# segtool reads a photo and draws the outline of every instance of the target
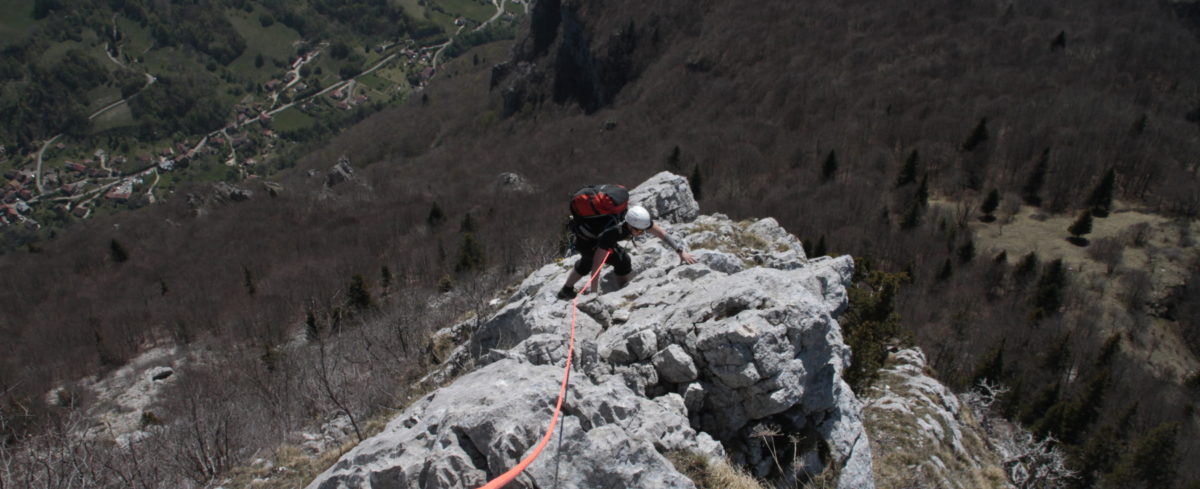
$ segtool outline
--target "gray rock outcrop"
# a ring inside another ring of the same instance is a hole
[[[331,187],[350,180],[354,178],[354,169],[350,166],[348,157],[342,156],[334,166],[327,172],[326,181],[326,187]]]
[[[874,488],[870,449],[862,422],[861,404],[840,377],[851,356],[834,317],[844,309],[853,263],[849,257],[808,259],[798,241],[769,219],[740,224],[720,215],[701,216],[684,178],[662,173],[631,192],[631,200],[646,205],[666,230],[687,243],[700,263],[682,266],[677,255],[655,238],[644,239],[629,247],[637,276],[622,289],[607,270],[598,281],[599,293],[579,297],[573,369],[561,419],[561,453],[557,432],[543,454],[507,488],[564,487],[696,487],[663,456],[673,450],[728,457],[763,477],[795,477],[778,474],[762,439],[750,437],[765,426],[805,435],[796,457],[810,474],[833,468],[838,474],[838,488]],[[433,385],[447,385],[411,405],[380,433],[358,445],[307,487],[311,489],[362,488],[474,488],[514,466],[537,445],[550,421],[567,354],[571,305],[554,297],[574,261],[573,257],[537,270],[525,279],[501,308],[483,321],[469,320],[441,332],[442,339],[460,342],[441,369],[426,380]]]

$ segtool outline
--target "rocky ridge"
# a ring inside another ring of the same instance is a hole
[[[763,477],[803,477],[834,469],[840,488],[874,488],[870,453],[859,402],[840,376],[850,356],[834,317],[844,310],[853,263],[849,257],[808,259],[799,241],[770,218],[740,223],[721,215],[701,216],[684,178],[663,172],[632,191],[632,202],[645,204],[661,225],[686,242],[700,263],[682,267],[676,255],[655,238],[629,244],[637,276],[622,289],[608,271],[599,281],[600,294],[581,296],[577,324],[575,365],[561,421],[561,452],[555,457],[555,444],[508,487],[621,487],[696,487],[663,456],[675,450],[730,458]],[[534,271],[493,315],[465,321],[442,332],[438,341],[458,344],[429,382],[446,385],[409,406],[380,433],[358,445],[307,487],[314,489],[354,487],[474,488],[518,463],[540,439],[550,419],[566,356],[570,306],[553,298],[574,260],[569,258]],[[792,433],[794,471],[780,475],[758,432]]]

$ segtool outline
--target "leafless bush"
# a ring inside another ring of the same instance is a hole
[[[1127,307],[1134,310],[1140,310],[1145,307],[1152,291],[1153,282],[1150,274],[1143,270],[1129,269],[1121,273],[1119,278],[1122,286],[1121,298]]]
[[[1124,239],[1127,245],[1139,248],[1143,247],[1148,243],[1150,236],[1150,223],[1146,222],[1140,222],[1129,227],[1122,232],[1122,239]]]
[[[1106,273],[1111,275],[1121,263],[1123,259],[1125,244],[1122,240],[1110,237],[1096,239],[1092,241],[1091,245],[1087,248],[1087,252],[1090,257],[1106,266]]]
[[[1050,436],[1040,440],[1027,430],[999,417],[992,409],[996,402],[1008,393],[1009,388],[985,380],[960,397],[970,409],[985,431],[996,443],[995,447],[1001,458],[1001,464],[1010,482],[1018,488],[1066,488],[1077,475],[1068,467],[1066,454],[1057,446],[1058,442]]]

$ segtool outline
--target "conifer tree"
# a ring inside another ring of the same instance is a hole
[[[1051,51],[1065,49],[1066,41],[1065,35],[1065,31],[1060,31],[1051,42]]]
[[[317,321],[315,313],[310,309],[306,311],[305,330],[305,336],[307,341],[314,342],[320,339],[320,327]]]
[[[1061,306],[1062,292],[1066,285],[1066,274],[1062,259],[1056,259],[1048,264],[1038,282],[1034,300],[1034,320],[1056,314]]]
[[[678,172],[680,169],[680,165],[681,151],[679,146],[675,145],[672,150],[669,154],[667,160],[667,169],[673,172]]]
[[[897,188],[915,182],[916,178],[918,159],[918,150],[913,150],[908,157],[897,178],[896,185]]]
[[[999,383],[1003,381],[1004,357],[1005,340],[1001,340],[999,344],[994,347],[985,354],[972,375],[971,381],[972,387],[985,380],[991,383]]]
[[[813,257],[818,257],[827,255],[827,251],[826,240],[825,235],[821,235],[816,246],[813,251]]]
[[[1052,406],[1059,402],[1060,388],[1057,382],[1051,382],[1038,391],[1031,400],[1020,409],[1018,416],[1019,421],[1024,425],[1029,426],[1033,425],[1045,416]]]
[[[252,272],[246,267],[243,267],[244,286],[249,296],[256,296],[256,288],[255,283]]]
[[[470,211],[464,215],[463,221],[462,219],[460,226],[460,231],[464,233],[471,233],[475,232],[476,228],[475,224],[471,216]]]
[[[1014,271],[1014,277],[1020,281],[1032,276],[1037,270],[1039,264],[1039,260],[1035,252],[1030,252],[1021,259]]]
[[[1171,423],[1163,423],[1147,434],[1136,440],[1108,481],[1114,487],[1134,487],[1138,483],[1145,488],[1170,488],[1176,477],[1179,463],[1176,442],[1178,425]]]
[[[1091,208],[1091,213],[1097,217],[1107,217],[1111,210],[1115,180],[1115,170],[1110,168],[1093,190],[1086,204]]]
[[[838,162],[835,150],[831,150],[827,156],[822,166],[821,180],[822,184],[835,178],[838,168]]]
[[[987,196],[979,208],[985,215],[985,221],[989,222],[995,219],[993,215],[994,212],[998,207],[1000,200],[998,189],[992,189]]]
[[[1092,212],[1086,209],[1068,229],[1068,231],[1072,234],[1074,242],[1077,244],[1081,244],[1082,236],[1090,233],[1092,229]]]
[[[988,140],[989,136],[987,126],[987,118],[983,117],[975,127],[971,133],[961,146],[961,150],[965,152],[969,152],[973,151]]]
[[[374,306],[374,301],[363,276],[357,274],[352,277],[352,280],[347,292],[347,301],[349,306],[358,310],[362,310],[370,308]]]
[[[392,273],[387,265],[382,265],[380,270],[381,280],[381,287],[383,290],[383,295],[387,295],[390,288],[392,284]]]
[[[929,193],[928,182],[928,175],[927,173],[922,176],[920,184],[915,194],[915,199],[919,206],[923,209],[928,206]]]
[[[957,254],[960,262],[965,264],[971,262],[975,256],[975,246],[972,239],[967,239],[958,249]]]
[[[444,221],[445,217],[444,213],[436,201],[434,201],[427,216],[427,224],[431,227],[435,227]]]
[[[1042,153],[1038,161],[1021,191],[1021,197],[1027,205],[1035,206],[1039,206],[1043,203],[1040,194],[1041,188],[1044,184],[1046,175],[1048,171],[1050,147],[1046,147]]]
[[[702,199],[702,185],[703,179],[699,165],[695,165],[690,179],[689,180],[689,186],[693,194],[693,198],[698,201]]]
[[[464,236],[454,268],[455,272],[466,272],[476,270],[482,270],[485,262],[485,258],[483,246],[477,241],[472,233],[467,233]]]
[[[953,273],[953,267],[950,259],[946,258],[941,268],[935,277],[936,280],[940,282],[948,279]]]
[[[129,253],[123,245],[115,239],[110,240],[110,255],[114,262],[119,263],[125,263],[129,258]]]

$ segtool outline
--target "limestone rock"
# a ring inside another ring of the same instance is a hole
[[[518,174],[510,172],[506,172],[500,174],[497,178],[495,185],[497,189],[504,192],[525,193],[532,193],[536,190],[525,178]]]
[[[685,179],[661,173],[633,191],[631,200],[651,206],[665,228],[691,245],[700,263],[682,266],[677,255],[657,239],[641,239],[631,250],[636,275],[623,289],[607,270],[595,285],[600,293],[581,296],[575,322],[574,371],[564,406],[562,453],[558,462],[561,487],[694,487],[660,455],[678,449],[728,457],[767,476],[773,465],[752,431],[765,422],[817,437],[797,455],[807,471],[837,469],[840,488],[872,488],[871,451],[862,422],[862,405],[840,376],[851,357],[835,318],[845,307],[854,264],[850,257],[806,259],[798,241],[770,219],[738,224],[723,216],[700,216]],[[450,384],[423,398],[394,419],[383,432],[359,445],[310,485],[310,489],[373,487],[476,487],[513,466],[534,448],[548,424],[568,351],[567,331],[571,322],[570,303],[554,298],[574,259],[546,265],[528,276],[495,313],[481,321],[472,318],[439,333],[440,337],[462,339],[439,369],[424,381],[429,384]],[[554,455],[545,452],[515,481],[516,487],[549,487],[554,478]]]
[[[350,180],[354,178],[354,169],[350,166],[348,157],[342,156],[334,166],[327,172],[326,181],[326,187],[332,187],[336,185]]]
[[[686,178],[663,171],[652,177],[631,191],[630,198],[631,203],[644,206],[656,221],[664,221],[674,223],[684,223],[694,221],[699,214],[699,208]]]

